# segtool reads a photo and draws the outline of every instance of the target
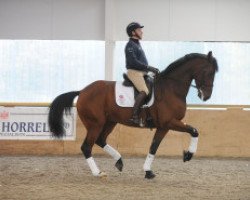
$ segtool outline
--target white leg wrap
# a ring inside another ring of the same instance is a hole
[[[93,158],[94,157],[89,157],[91,158],[86,159],[89,166],[93,175],[96,176],[98,176],[100,172],[100,171],[95,162]]]
[[[109,145],[108,144],[102,149],[111,156],[117,161],[121,158],[121,156],[119,152]]]
[[[151,170],[151,166],[155,156],[149,153],[150,154],[148,154],[143,167],[144,171],[150,171]]]
[[[190,143],[190,145],[188,151],[192,153],[195,153],[197,150],[198,141],[198,137],[192,137]]]

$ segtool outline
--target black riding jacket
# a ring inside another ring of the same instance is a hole
[[[128,69],[132,69],[142,71],[147,71],[148,62],[144,52],[138,40],[131,38],[130,38],[125,48],[126,62],[126,68]]]

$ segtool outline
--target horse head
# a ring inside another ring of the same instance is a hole
[[[215,74],[218,70],[218,67],[216,59],[213,56],[211,51],[210,51],[200,66],[196,68],[196,72],[195,73],[194,78],[198,91],[198,95],[201,100],[206,101],[211,97],[213,88],[213,85]]]

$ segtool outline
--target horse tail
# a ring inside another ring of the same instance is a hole
[[[73,99],[81,93],[78,91],[72,91],[74,92],[70,92],[62,94],[56,97],[54,100],[51,104],[49,109],[49,113],[48,118],[49,128],[52,133],[52,136],[58,138],[60,138],[64,136],[65,134],[64,126],[63,113],[70,114],[71,108],[73,105]]]

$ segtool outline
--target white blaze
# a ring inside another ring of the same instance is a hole
[[[199,91],[201,94],[201,98],[204,102],[204,94],[202,90],[200,88]]]

